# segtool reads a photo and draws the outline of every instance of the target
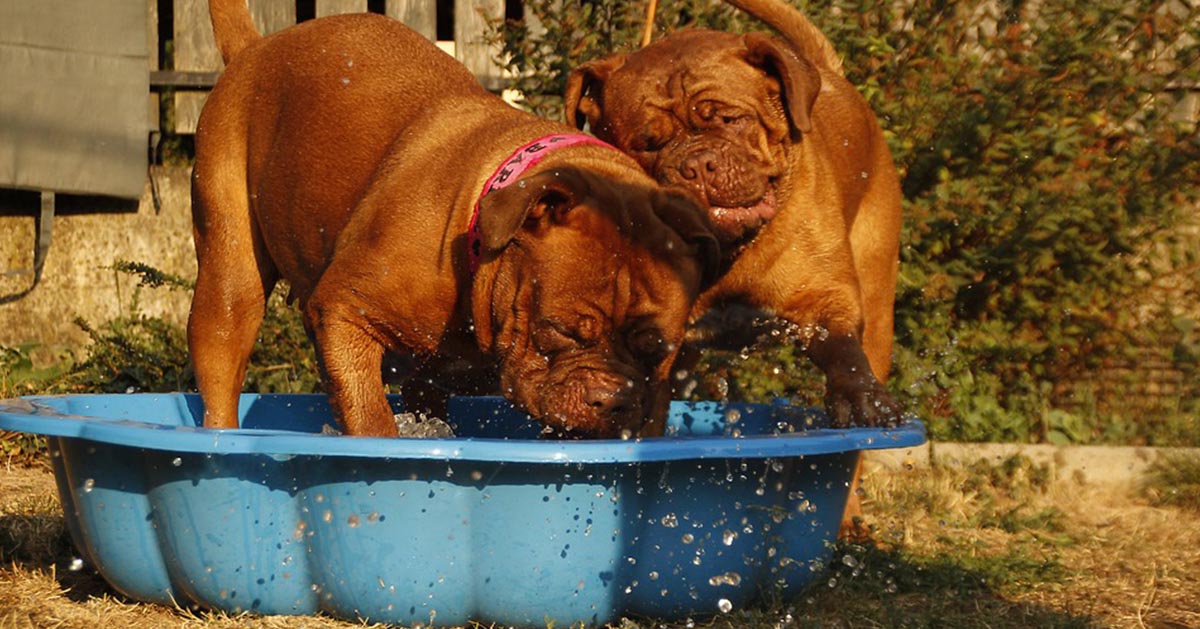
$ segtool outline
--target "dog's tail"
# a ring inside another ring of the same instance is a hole
[[[830,69],[844,74],[842,60],[829,40],[801,11],[782,0],[725,0],[730,4],[757,18],[776,30],[811,61],[822,63]]]
[[[246,0],[209,0],[209,9],[216,43],[226,65],[242,50],[261,37],[253,21]]]

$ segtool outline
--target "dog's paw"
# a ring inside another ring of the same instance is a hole
[[[903,420],[903,409],[882,384],[869,374],[864,377],[857,377],[837,379],[832,377],[828,379],[825,400],[826,410],[834,427],[842,428],[851,426],[892,427],[899,425]]]

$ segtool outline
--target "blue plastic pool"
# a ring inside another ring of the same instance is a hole
[[[926,437],[917,420],[893,429],[822,429],[820,414],[784,405],[672,403],[668,437],[628,441],[538,441],[539,426],[498,398],[453,398],[448,418],[458,437],[443,439],[389,439],[331,436],[320,432],[332,421],[324,395],[244,395],[240,430],[200,429],[201,403],[191,394],[49,396],[0,402],[0,429],[47,435],[67,524],[81,557],[119,591],[135,600],[196,605],[228,611],[304,615],[322,612],[335,617],[405,624],[460,625],[472,620],[519,626],[602,624],[628,614],[673,619],[744,607],[763,597],[797,592],[821,573],[831,554],[857,450],[918,446]]]

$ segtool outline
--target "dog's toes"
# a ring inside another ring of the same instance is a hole
[[[859,382],[847,387],[831,387],[826,393],[826,411],[834,427],[843,428],[851,426],[892,427],[899,425],[903,418],[903,410],[883,385],[873,381]]]

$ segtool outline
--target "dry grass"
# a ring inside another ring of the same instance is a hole
[[[1044,471],[1019,458],[999,466],[963,466],[904,471],[875,470],[866,478],[864,499],[868,522],[875,530],[880,547],[843,546],[827,578],[797,601],[694,623],[706,629],[809,627],[1200,627],[1200,511],[1172,506],[1156,506],[1137,487],[1086,486],[1070,480],[1051,483]],[[70,571],[72,552],[59,514],[52,476],[45,469],[0,468],[0,628],[122,626],[131,629],[170,627],[275,629],[285,627],[336,628],[365,626],[325,618],[249,617],[136,603],[120,598],[89,570]],[[688,625],[643,619],[622,621],[621,629],[655,629]]]

